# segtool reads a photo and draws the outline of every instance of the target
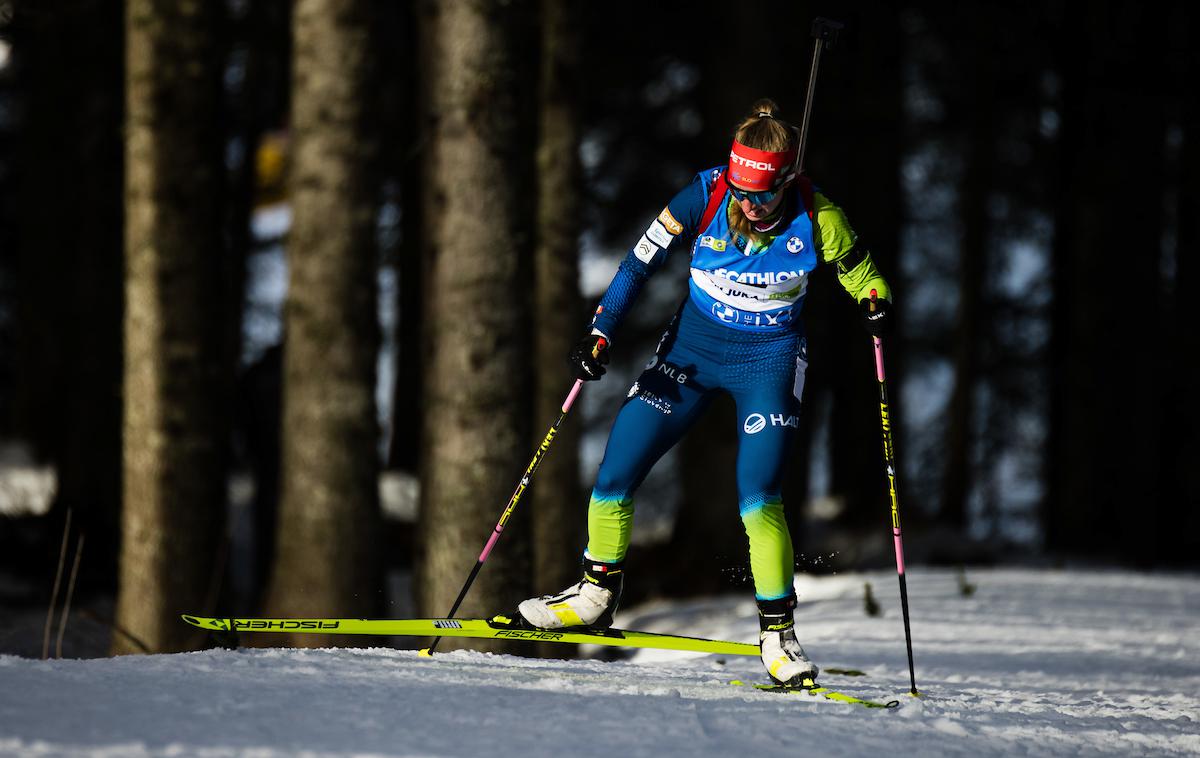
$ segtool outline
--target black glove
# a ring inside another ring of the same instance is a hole
[[[890,316],[891,306],[889,300],[877,298],[873,301],[869,299],[863,299],[859,303],[865,329],[874,337],[879,338],[886,336],[891,331],[892,320]]]
[[[572,348],[568,355],[567,359],[576,377],[585,381],[600,379],[606,372],[604,365],[609,364],[608,341],[600,334],[589,334]]]

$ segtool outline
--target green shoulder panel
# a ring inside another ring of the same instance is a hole
[[[842,209],[836,205],[820,192],[814,192],[815,215],[817,223],[814,228],[814,240],[825,263],[834,263],[850,252],[857,242],[857,235],[852,228]]]
[[[833,265],[851,253],[857,243],[858,238],[842,210],[819,191],[814,196],[816,223],[814,227],[814,240],[825,263]],[[890,288],[868,253],[851,270],[844,271],[838,266],[837,273],[839,282],[856,303],[870,297],[870,290],[875,289],[881,299],[892,300]]]

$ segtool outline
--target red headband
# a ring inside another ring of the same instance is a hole
[[[736,184],[739,188],[754,192],[769,190],[780,184],[794,174],[794,165],[797,153],[795,149],[779,152],[764,151],[746,146],[735,139],[731,149],[728,167],[728,179]]]

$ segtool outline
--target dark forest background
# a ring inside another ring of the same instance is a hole
[[[845,211],[895,290],[898,331],[885,342],[900,467],[900,502],[910,560],[923,564],[1067,563],[1194,569],[1200,561],[1199,407],[1191,359],[1200,352],[1192,311],[1200,209],[1199,16],[1192,3],[659,2],[289,0],[0,0],[0,650],[37,655],[45,609],[69,586],[75,607],[67,654],[185,650],[208,644],[178,620],[178,613],[353,617],[445,614],[571,384],[564,358],[628,246],[694,172],[723,163],[732,129],[756,98],[771,96],[799,124],[813,47],[808,28],[818,14],[846,23],[837,45],[822,56],[805,169]],[[871,344],[831,271],[817,272],[805,306],[810,358],[801,432],[786,496],[801,572],[883,568],[892,563]],[[557,590],[577,576],[587,492],[613,415],[685,289],[686,259],[677,253],[616,336],[611,376],[587,387],[459,614],[503,612],[531,593]],[[733,408],[716,402],[708,417],[660,465],[641,492],[627,598],[751,591],[733,481]]]

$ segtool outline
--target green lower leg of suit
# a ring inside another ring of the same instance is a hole
[[[626,497],[605,497],[593,492],[590,500],[588,512],[588,529],[589,539],[586,551],[587,558],[607,563],[618,564],[624,560],[630,543],[634,510],[632,498]]]
[[[784,512],[783,502],[776,499],[769,499],[747,507],[743,505],[741,516],[749,542],[750,560],[757,600],[773,600],[792,596],[794,592],[793,547]]]
[[[783,503],[777,499],[767,499],[742,508],[741,516],[749,542],[750,560],[757,600],[769,600],[790,597],[793,593],[793,547],[784,512]],[[627,497],[604,497],[593,493],[589,504],[588,519],[589,538],[586,554],[589,559],[615,564],[621,563],[625,558],[630,542],[634,509],[632,499]]]

